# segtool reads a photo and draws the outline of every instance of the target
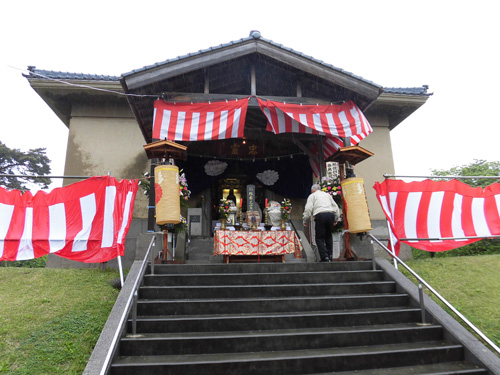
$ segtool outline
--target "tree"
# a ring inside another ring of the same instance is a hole
[[[432,170],[432,175],[435,176],[499,176],[498,178],[486,179],[457,179],[473,187],[485,187],[491,184],[499,181],[500,177],[499,175],[500,171],[500,162],[496,161],[490,162],[483,160],[479,160],[475,159],[471,164],[453,167],[448,170]]]
[[[46,189],[51,182],[50,178],[37,178],[32,176],[42,176],[50,174],[51,170],[50,165],[50,160],[46,155],[46,148],[41,148],[31,149],[26,152],[16,149],[11,149],[0,141],[0,175],[7,174],[23,175],[25,177],[10,177],[0,176],[0,186],[9,189],[15,189],[23,191],[29,190],[28,184],[34,184]]]

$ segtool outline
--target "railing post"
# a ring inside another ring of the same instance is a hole
[[[421,325],[428,325],[428,323],[426,321],[425,305],[424,300],[424,296],[423,287],[421,282],[420,281],[418,286],[419,292],[419,298],[421,313],[421,318],[422,320]]]
[[[154,275],[155,271],[154,254],[154,252],[151,248],[151,275]],[[155,238],[153,241],[152,248],[155,248]],[[156,234],[154,234],[154,235],[156,239]]]
[[[137,310],[138,294],[137,289],[134,293],[133,298],[132,317],[132,335],[134,335],[135,337],[137,330]]]

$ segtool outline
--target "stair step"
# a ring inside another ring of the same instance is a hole
[[[469,362],[463,361],[457,361],[455,362],[447,362],[431,364],[388,368],[363,370],[335,372],[335,375],[399,375],[403,374],[420,375],[481,375],[488,374],[487,370]],[[317,373],[313,375],[330,375],[333,373],[329,372],[327,373]]]
[[[270,273],[264,272],[256,274],[252,273],[186,274],[166,274],[144,275],[144,286],[168,286],[183,285],[187,286],[208,285],[253,285],[261,283],[268,284],[282,284],[294,280],[300,280],[301,284],[329,283],[342,282],[354,282],[383,281],[383,272],[379,270],[363,270],[359,271],[314,272],[288,272]]]
[[[287,327],[291,329],[306,328],[361,326],[371,324],[381,324],[418,323],[421,317],[419,308],[398,308],[373,309],[330,311],[311,311],[307,312],[299,311],[280,313],[264,313],[248,314],[186,315],[138,317],[137,322],[137,332],[142,333],[161,332],[181,332],[188,333],[192,332],[239,331],[251,329],[256,330],[270,330],[283,327]],[[129,329],[132,324],[129,320]]]
[[[181,315],[202,314],[241,313],[278,312],[297,311],[340,310],[350,309],[404,306],[408,304],[409,298],[407,294],[394,294],[379,294],[336,296],[302,297],[246,298],[196,299],[162,300],[139,300],[137,306],[138,315]]]
[[[164,274],[199,274],[216,273],[220,274],[227,273],[269,273],[292,272],[324,272],[372,270],[373,265],[371,261],[335,261],[328,263],[255,263],[247,264],[243,263],[223,264],[175,264],[155,265],[155,275]],[[151,273],[148,266],[148,274]]]
[[[395,282],[391,281],[375,281],[370,282],[330,283],[306,284],[307,285],[297,284],[247,285],[209,285],[187,286],[145,286],[140,288],[138,296],[142,299],[162,299],[167,298],[171,299],[188,298],[232,298],[243,295],[247,298],[254,297],[261,297],[265,298],[272,297],[313,296],[345,295],[383,293],[390,293],[395,291]]]
[[[299,374],[332,371],[345,371],[362,370],[370,367],[374,363],[379,363],[383,359],[386,367],[391,367],[427,364],[445,360],[450,361],[460,361],[463,354],[462,346],[439,341],[430,342],[402,343],[387,345],[377,345],[373,346],[283,351],[183,355],[142,356],[134,357],[118,357],[112,366],[111,374],[118,374],[123,375],[134,374],[138,375],[145,374],[149,375],[182,373],[186,375],[205,373],[222,374],[228,375],[235,374]]]
[[[426,341],[438,340],[442,339],[442,328],[438,325],[420,326],[415,323],[378,325],[355,327],[331,327],[271,330],[265,331],[260,330],[250,331],[178,333],[159,334],[157,333],[123,337],[119,353],[124,356],[179,354],[230,353],[247,351],[256,352],[282,350],[314,349],[330,347],[340,347],[360,345],[366,346],[387,343]]]

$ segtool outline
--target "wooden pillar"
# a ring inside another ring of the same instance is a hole
[[[252,62],[250,69],[251,77],[251,95],[254,96],[256,95],[256,73],[255,66]]]
[[[324,152],[323,145],[323,137],[318,136],[318,149],[319,169],[319,176],[320,180],[326,175],[325,162]]]

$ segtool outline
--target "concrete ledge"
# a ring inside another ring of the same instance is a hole
[[[114,357],[119,343],[119,339],[125,332],[127,321],[132,305],[131,303],[127,308],[127,302],[133,293],[134,282],[139,275],[141,269],[142,261],[134,261],[125,281],[124,285],[119,294],[112,310],[97,342],[85,369],[82,375],[92,375],[107,374],[109,370],[109,365],[111,364],[111,360],[106,364],[108,353],[115,337],[117,338],[115,347],[111,348],[110,360]],[[121,318],[125,315],[125,319]]]
[[[445,333],[445,338],[454,342],[461,343],[464,347],[465,359],[487,369],[490,375],[500,375],[500,359],[499,357],[444,310],[428,296],[424,292],[424,300],[426,316],[430,320],[443,326]],[[376,258],[377,265],[392,279],[397,283],[399,288],[408,293],[416,306],[419,306],[419,296],[418,287],[406,277],[384,258]]]

